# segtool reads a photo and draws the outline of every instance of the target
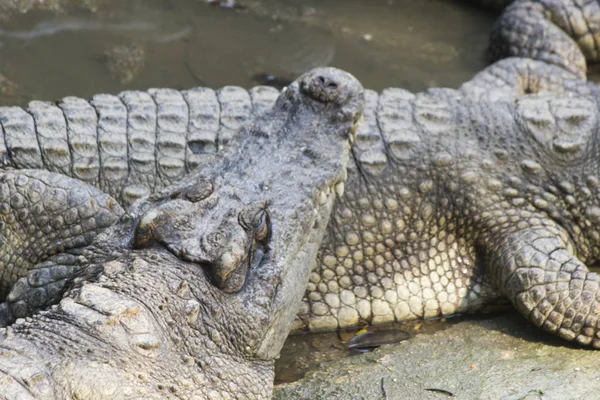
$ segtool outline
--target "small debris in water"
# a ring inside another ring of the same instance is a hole
[[[386,329],[388,330],[365,331],[366,332],[358,331],[360,332],[346,343],[347,348],[355,351],[366,352],[381,346],[393,345],[410,338],[411,336],[408,332],[396,329]]]
[[[331,347],[331,343],[329,343],[326,341],[319,340],[319,338],[315,338],[312,342],[312,347],[320,351],[326,350],[330,348]]]
[[[236,2],[236,0],[207,0],[207,3],[211,5],[216,5],[222,8],[233,9],[245,9],[248,7],[243,4]]]
[[[363,40],[367,42],[369,42],[373,40],[373,35],[368,33],[363,35]]]
[[[321,363],[335,360],[345,357],[356,356],[362,352],[347,348],[349,343],[358,333],[364,333],[368,331],[376,332],[380,330],[389,332],[402,330],[401,336],[406,337],[408,332],[411,336],[415,335],[430,334],[443,330],[464,319],[458,316],[447,321],[443,318],[414,322],[408,322],[401,324],[394,324],[386,326],[372,326],[367,329],[356,328],[332,332],[290,335],[282,351],[282,358],[276,362],[276,383],[281,383],[294,381],[300,379],[309,371],[317,369]],[[386,377],[385,388],[390,399],[390,381]],[[397,378],[392,378],[391,382],[399,382]],[[316,347],[324,349],[319,351]]]
[[[337,333],[339,338],[342,343],[345,343],[349,341],[354,337],[360,332],[355,329],[351,329],[347,330],[339,330]]]
[[[252,76],[252,80],[258,85],[263,85],[272,86],[280,90],[281,90],[285,87],[290,85],[293,79],[289,79],[284,77],[280,77],[273,75],[265,73],[258,73]]]
[[[0,94],[5,95],[15,95],[18,91],[18,86],[3,75],[0,72]]]
[[[145,62],[145,53],[144,48],[136,44],[131,44],[129,45],[118,45],[106,50],[104,54],[107,67],[111,77],[122,84],[130,83],[139,73],[143,69]]]
[[[158,36],[155,37],[154,41],[160,44],[164,44],[181,40],[186,39],[190,36],[193,31],[191,26],[188,25],[175,32]]]
[[[302,8],[302,16],[305,17],[307,17],[316,14],[316,8],[308,6]]]

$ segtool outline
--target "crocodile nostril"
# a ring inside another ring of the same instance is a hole
[[[301,91],[318,101],[327,103],[330,102],[335,102],[340,96],[342,92],[340,83],[335,76],[330,77],[328,73],[320,74],[309,75],[301,84]]]
[[[332,89],[334,90],[338,88],[338,84],[331,80],[324,77],[320,75],[317,78],[318,81],[322,87],[328,89]]]

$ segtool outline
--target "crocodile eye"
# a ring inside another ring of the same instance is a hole
[[[268,214],[266,210],[262,210],[257,214],[256,223],[257,221],[254,237],[256,241],[260,243],[264,243],[268,240],[270,233],[270,223]]]
[[[248,207],[239,213],[238,218],[238,223],[242,226],[249,236],[252,236],[255,241],[262,243],[269,239],[270,231],[270,222],[267,210],[268,204],[263,202],[261,202]]]

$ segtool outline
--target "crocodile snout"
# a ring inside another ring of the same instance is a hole
[[[348,98],[355,96],[361,89],[357,83],[356,79],[346,72],[333,68],[317,68],[304,75],[301,79],[300,86],[302,93],[318,101],[325,103],[334,102],[340,104],[344,104]]]

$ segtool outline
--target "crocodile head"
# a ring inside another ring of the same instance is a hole
[[[136,226],[132,244],[135,249],[165,249],[178,259],[181,265],[194,268],[197,288],[195,295],[201,310],[213,310],[196,318],[197,324],[214,325],[228,343],[227,348],[234,348],[247,357],[271,362],[278,353],[287,335],[315,261],[317,250],[324,234],[335,197],[342,194],[351,143],[363,106],[363,90],[358,81],[348,73],[332,68],[318,68],[302,76],[282,92],[272,110],[253,123],[229,149],[219,154],[215,161],[190,175],[183,183],[137,203],[128,212]]]

